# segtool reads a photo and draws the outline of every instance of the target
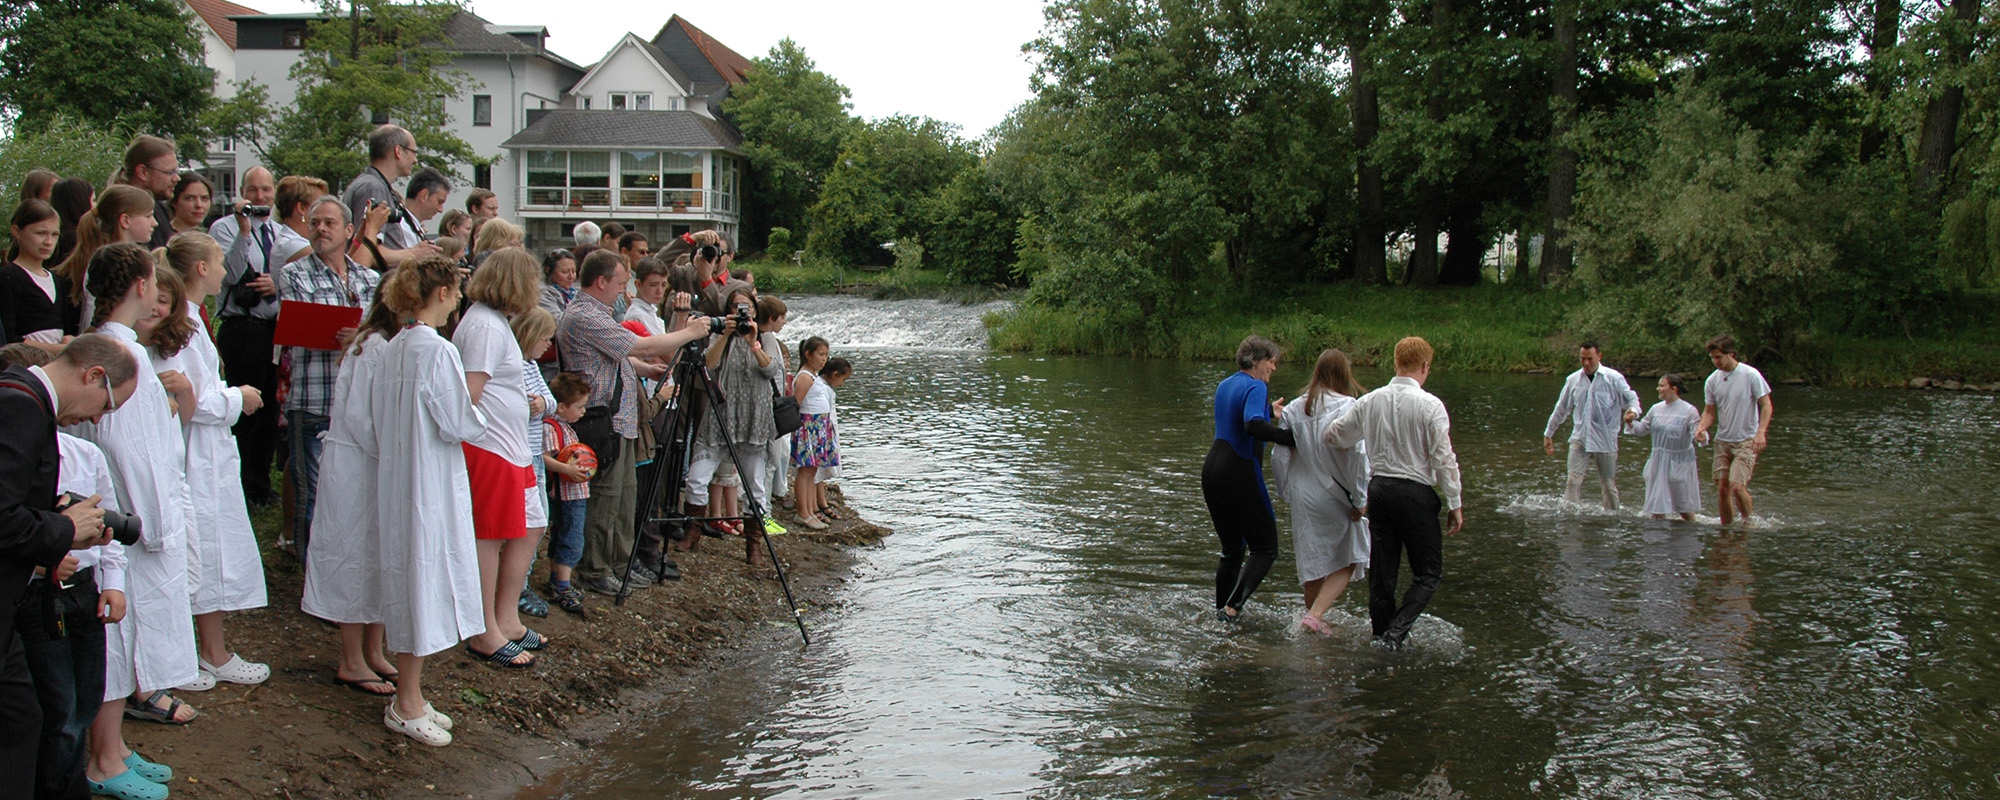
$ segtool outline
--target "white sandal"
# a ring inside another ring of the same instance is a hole
[[[261,684],[270,678],[271,670],[267,665],[248,662],[232,652],[230,659],[219,667],[197,657],[201,671],[216,680],[245,685]]]
[[[423,744],[438,747],[449,745],[453,740],[452,734],[434,721],[429,714],[414,720],[406,720],[398,716],[393,700],[385,709],[383,720],[386,726],[392,731],[404,734]]]
[[[439,727],[447,731],[452,731],[454,723],[452,719],[448,716],[436,710],[430,703],[426,703],[425,709],[428,719]]]

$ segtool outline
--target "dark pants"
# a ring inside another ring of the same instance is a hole
[[[290,440],[290,460],[295,502],[293,535],[297,557],[303,564],[307,557],[315,506],[318,463],[323,444],[320,436],[330,428],[330,417],[301,410],[287,411]]]
[[[34,684],[26,662],[24,647],[19,636],[10,632],[0,644],[0,798],[25,798],[33,796],[43,715]]]
[[[40,701],[42,716],[34,798],[43,799],[83,800],[89,796],[85,775],[87,756],[85,735],[102,705],[105,679],[105,625],[96,617],[97,589],[90,576],[80,573],[60,595],[57,610],[65,625],[59,636],[54,635],[42,583],[33,584],[17,610],[16,626],[24,646],[27,665]]]
[[[637,564],[652,569],[657,568],[664,558],[664,543],[663,526],[653,520],[659,517],[660,499],[664,494],[657,485],[661,474],[661,459],[655,459],[636,468],[637,493],[634,500],[636,509],[635,516],[636,533],[635,550]]]
[[[1432,486],[1400,478],[1375,477],[1369,482],[1368,509],[1372,543],[1368,580],[1370,592],[1369,608],[1374,634],[1393,643],[1403,642],[1416,618],[1421,615],[1440,583],[1442,570],[1442,531],[1439,519],[1441,501]],[[1414,579],[1399,606],[1395,598],[1403,550],[1407,549]]]
[[[1241,458],[1225,440],[1216,439],[1202,468],[1202,491],[1222,551],[1216,577],[1216,608],[1240,609],[1265,577],[1277,557],[1278,541],[1275,520],[1258,462]]]
[[[258,505],[277,499],[269,479],[279,439],[280,406],[277,402],[278,368],[273,359],[274,322],[245,316],[231,316],[223,319],[219,328],[217,346],[229,385],[251,385],[261,394],[264,404],[257,413],[242,416],[232,430],[238,442],[242,485],[247,499]]]

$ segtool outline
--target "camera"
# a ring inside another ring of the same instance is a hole
[[[242,214],[249,217],[260,218],[268,218],[271,214],[271,207],[267,205],[246,205],[241,210]]]
[[[714,245],[704,244],[699,247],[697,251],[699,258],[704,261],[711,262],[717,261],[720,256],[720,249]]]
[[[735,307],[735,317],[738,335],[747,336],[751,334],[749,327],[751,323],[750,305],[746,303],[738,303]]]
[[[143,527],[141,519],[137,516],[110,509],[101,509],[103,514],[102,520],[104,527],[110,531],[114,540],[125,547],[137,544],[142,534]],[[89,499],[74,492],[65,492],[57,511],[66,509]]]

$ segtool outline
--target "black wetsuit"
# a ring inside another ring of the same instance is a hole
[[[1268,573],[1278,553],[1278,541],[1275,519],[1261,468],[1260,440],[1291,446],[1294,442],[1291,432],[1271,424],[1266,383],[1243,371],[1224,379],[1217,387],[1215,399],[1216,437],[1202,468],[1202,492],[1222,549],[1216,577],[1216,608],[1240,609]]]

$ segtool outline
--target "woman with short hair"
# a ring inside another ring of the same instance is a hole
[[[1245,602],[1266,576],[1278,553],[1275,519],[1262,471],[1260,441],[1294,446],[1293,435],[1270,421],[1281,404],[1268,399],[1268,383],[1278,364],[1282,351],[1270,340],[1252,334],[1240,343],[1236,358],[1239,371],[1220,381],[1214,396],[1215,439],[1202,467],[1201,490],[1222,549],[1216,576],[1215,609],[1222,622],[1237,622]]]

